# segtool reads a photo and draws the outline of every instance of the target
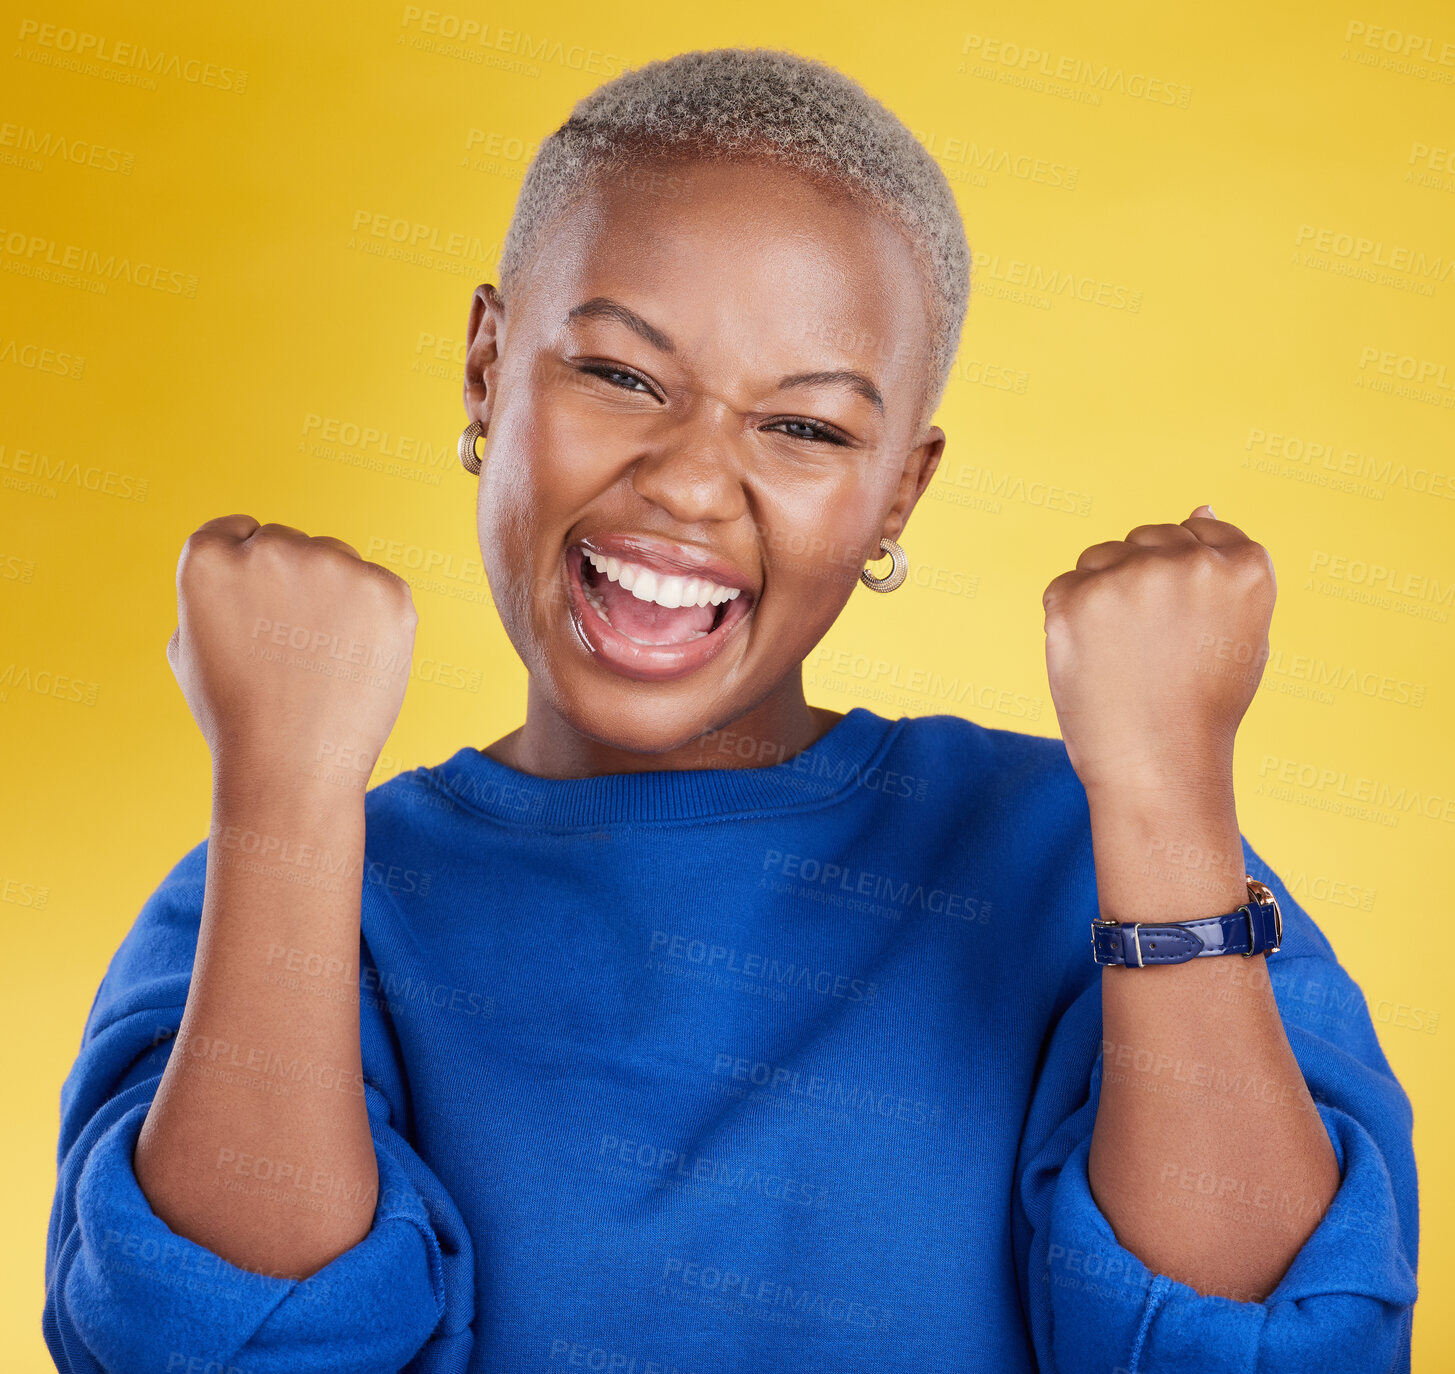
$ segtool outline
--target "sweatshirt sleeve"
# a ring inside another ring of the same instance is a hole
[[[1417,1188],[1410,1105],[1382,1053],[1365,1000],[1312,920],[1243,837],[1246,872],[1270,886],[1279,902],[1285,930],[1282,950],[1270,958],[1269,974],[1290,1043],[1335,1151],[1341,1176],[1336,1196],[1280,1281],[1262,1303],[1208,1296],[1151,1270],[1120,1244],[1090,1192],[1087,1163],[1101,1080],[1100,970],[1096,970],[1067,1007],[1049,1038],[1022,1148],[1016,1227],[1027,1313],[1041,1369],[1047,1374],[1264,1374],[1285,1370],[1408,1371],[1418,1236]],[[1247,1192],[1241,1181],[1196,1176],[1169,1163],[1161,1177],[1144,1180],[1149,1192],[1172,1189],[1195,1227],[1199,1212],[1225,1208],[1277,1218],[1300,1206],[1299,1199]],[[1197,1077],[1169,1064],[1165,1077],[1180,1090],[1196,1091]]]
[[[359,1242],[305,1280],[277,1278],[241,1269],[171,1230],[152,1210],[133,1173],[132,1153],[180,1026],[196,948],[206,864],[206,841],[186,854],[153,894],[110,963],[86,1022],[78,1057],[62,1089],[57,1181],[47,1240],[43,1335],[62,1374],[171,1374],[335,1370],[453,1374],[468,1363],[473,1311],[473,1258],[468,1233],[453,1201],[397,1128],[403,1080],[385,1027],[366,1011],[361,1014],[366,1104],[378,1161],[379,1191],[371,1229]],[[279,1163],[242,1157],[226,1162],[230,1183],[293,1188],[300,1206],[324,1205],[329,1182]]]

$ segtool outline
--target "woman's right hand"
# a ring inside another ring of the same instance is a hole
[[[401,709],[411,667],[417,615],[408,583],[388,569],[365,560],[344,541],[232,514],[207,521],[186,539],[177,567],[178,625],[167,646],[167,658],[218,767],[225,761],[279,782],[316,773],[322,764],[338,766],[363,790]]]

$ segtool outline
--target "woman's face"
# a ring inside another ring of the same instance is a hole
[[[802,697],[800,665],[838,615],[882,536],[896,537],[939,460],[944,434],[921,423],[929,339],[926,307],[911,248],[891,224],[849,197],[775,165],[663,161],[607,181],[552,226],[528,273],[507,302],[482,286],[472,303],[465,387],[467,409],[487,429],[478,500],[478,531],[485,569],[506,630],[539,691],[578,732],[626,750],[659,753],[739,719],[778,693]]]

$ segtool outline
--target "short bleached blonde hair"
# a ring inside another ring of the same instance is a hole
[[[918,259],[931,326],[921,423],[927,422],[942,398],[968,307],[970,253],[957,205],[944,172],[901,120],[847,75],[818,60],[770,48],[721,48],[684,53],[628,70],[578,101],[566,122],[541,143],[524,177],[499,263],[500,293],[508,303],[515,283],[530,269],[547,227],[588,192],[596,178],[621,173],[653,157],[769,159],[864,197],[904,233]]]

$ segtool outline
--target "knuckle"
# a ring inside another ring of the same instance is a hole
[[[310,547],[316,548],[328,554],[345,559],[351,562],[362,561],[356,549],[346,541],[335,536],[317,535],[309,538]]]
[[[1136,575],[1137,564],[1128,562],[1119,566],[1116,577],[1096,576],[1087,579],[1079,590],[1079,602],[1089,610],[1100,611],[1121,601],[1129,592],[1126,578]]]
[[[1073,613],[1084,595],[1085,588],[1089,580],[1088,576],[1072,570],[1061,574],[1048,585],[1041,600],[1049,618],[1063,618]]]
[[[294,551],[286,542],[273,538],[255,538],[249,545],[247,556],[252,563],[261,564],[270,569],[279,569],[294,564]]]
[[[1104,541],[1086,547],[1077,558],[1076,569],[1081,570],[1097,560],[1102,553],[1122,541]]]
[[[298,559],[310,567],[320,570],[332,568],[348,571],[353,563],[344,553],[327,542],[314,538],[307,538],[291,546]]]
[[[1246,545],[1240,547],[1239,556],[1250,568],[1259,573],[1271,574],[1273,570],[1272,556],[1266,546],[1254,541],[1249,541]]]
[[[380,589],[397,593],[401,585],[407,586],[403,579],[391,569],[380,563],[360,559],[359,572]]]
[[[179,556],[177,571],[179,582],[190,582],[227,562],[231,553],[231,546],[225,538],[221,538],[214,532],[196,531],[185,540]]]
[[[1200,543],[1195,546],[1189,546],[1188,550],[1194,572],[1201,578],[1206,579],[1218,574],[1225,565],[1225,561],[1220,551],[1214,547]]]

